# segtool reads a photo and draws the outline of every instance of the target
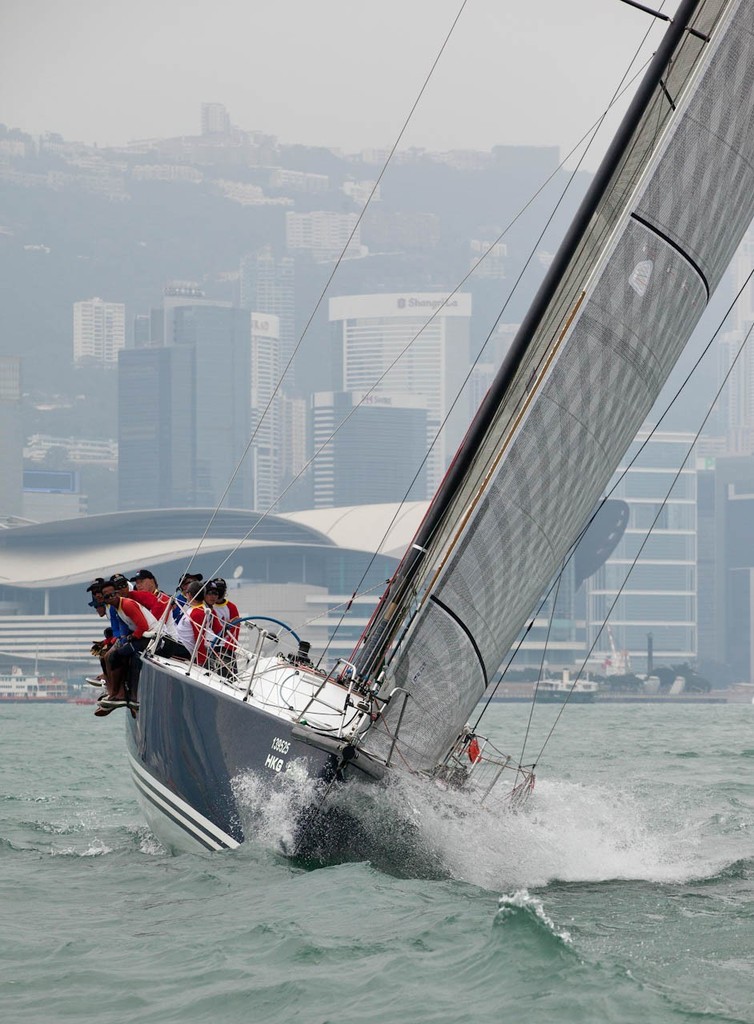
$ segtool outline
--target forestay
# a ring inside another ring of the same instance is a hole
[[[372,673],[387,661],[383,695],[400,686],[382,718],[365,735],[363,748],[382,759],[399,759],[414,769],[430,769],[444,756],[580,531],[667,378],[754,215],[754,3],[750,0],[684,0],[533,306],[432,507],[356,655],[358,668]]]

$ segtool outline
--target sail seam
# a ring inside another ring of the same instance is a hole
[[[429,599],[437,605],[449,615],[461,628],[469,640],[478,659],[482,673],[486,690],[489,684],[489,681],[485,665],[480,650],[474,637],[466,623],[448,606],[432,593]]]
[[[677,243],[670,237],[653,224],[635,212],[632,212],[630,216],[678,252],[698,275],[704,287],[706,294],[707,302],[709,302],[710,296],[710,289],[709,284],[705,275],[699,266],[691,256]]]

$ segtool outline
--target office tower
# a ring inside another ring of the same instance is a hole
[[[104,302],[100,297],[73,303],[73,351],[75,364],[87,362],[116,366],[119,351],[125,347],[125,306],[120,303]]]
[[[754,232],[750,229],[745,236],[732,262],[730,270],[733,295],[739,295],[732,312],[732,328],[720,336],[717,348],[718,365],[717,369],[719,381],[731,370],[728,381],[712,418],[713,428],[728,434],[728,451],[737,454],[748,454],[754,452],[754,343],[748,335],[754,325],[754,279],[750,279],[754,249]]]
[[[280,465],[280,393],[275,391],[279,378],[279,318],[272,315],[251,313],[251,428],[254,439],[251,448],[253,488],[253,508],[264,511],[272,508],[279,493]]]
[[[653,633],[655,664],[678,664],[695,658],[697,649],[697,524],[696,513],[697,472],[690,460],[672,484],[693,440],[693,434],[662,432],[654,433],[634,465],[628,465],[648,436],[645,430],[637,435],[616,473],[617,485],[611,496],[629,503],[630,517],[625,534],[603,567],[589,580],[587,610],[588,644],[593,641],[608,615],[617,649],[628,652],[633,671],[643,671],[646,666],[647,634]],[[596,655],[609,656],[609,635],[604,629],[597,643]],[[633,569],[631,567],[651,527],[651,533]]]
[[[122,352],[119,361],[119,508],[190,507],[227,507],[250,508],[252,503],[251,460],[243,457],[250,435],[251,335],[250,314],[226,304],[204,302],[200,305],[170,306],[170,343]]]
[[[313,506],[317,508],[425,499],[426,495],[426,464],[421,461],[426,453],[427,421],[426,403],[415,396],[385,393],[368,395],[360,392],[316,393],[312,398],[313,484]]]
[[[195,503],[195,428],[194,353],[190,347],[145,347],[123,351],[120,355],[118,369],[118,433],[119,447],[118,480],[120,509],[170,508],[194,507]]]
[[[309,459],[309,407],[305,399],[282,393],[280,399],[279,491],[280,499],[276,506],[277,511],[312,507],[310,472],[305,470]]]
[[[273,315],[279,319],[279,365],[281,374],[293,354],[297,340],[295,309],[295,260],[290,257],[276,257],[270,247],[244,256],[240,266],[240,304],[243,309],[254,311],[259,315]],[[284,390],[289,391],[295,386],[293,367],[286,376],[284,382]]]
[[[193,400],[194,408],[193,432],[195,448],[195,503],[197,507],[214,507],[222,502],[223,507],[252,508],[252,467],[245,455],[250,436],[251,324],[249,312],[225,304],[204,302],[200,305],[178,306],[173,311],[173,346],[191,348],[194,356]]]
[[[133,328],[133,340],[135,348],[148,347],[151,343],[151,314],[138,314],[134,317]]]
[[[699,658],[703,663],[701,673],[718,685],[735,682],[754,682],[754,534],[751,527],[754,520],[754,455],[698,458],[699,588]]]
[[[214,135],[228,135],[231,127],[229,113],[223,104],[214,102],[210,102],[201,104],[201,136]]]
[[[374,388],[374,395],[390,393],[409,394],[422,398],[427,406],[427,448],[431,448],[427,466],[427,484],[430,494],[436,489],[468,423],[468,404],[455,401],[469,367],[469,328],[471,313],[471,296],[465,293],[455,294],[443,305],[447,295],[436,293],[397,294],[344,296],[329,300],[329,319],[334,324],[342,360],[342,390],[364,392]]]
[[[22,514],[23,460],[23,434],[21,418],[21,361],[19,357],[0,357],[0,436],[2,440],[0,447],[0,478],[2,485],[0,492],[0,516],[14,516]]]

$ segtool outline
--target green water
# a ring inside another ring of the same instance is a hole
[[[198,1022],[348,1022],[434,1024],[461,1022],[754,1021],[754,706],[568,707],[539,766],[537,786],[524,814],[469,812],[455,798],[413,787],[400,795],[445,878],[402,875],[364,862],[307,870],[280,857],[277,844],[286,827],[284,806],[271,815],[262,839],[236,851],[212,855],[171,855],[145,828],[125,763],[121,720],[95,720],[87,706],[0,707],[0,1015],[7,1022],[83,1021],[194,1024]],[[528,707],[495,704],[485,724],[501,744],[518,755]],[[559,708],[538,708],[527,752],[533,759]]]

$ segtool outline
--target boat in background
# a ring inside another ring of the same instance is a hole
[[[153,829],[171,844],[231,848],[255,832],[255,813],[272,803],[281,789],[310,791],[286,852],[306,852],[338,795],[354,787],[407,776],[460,787],[488,769],[491,781],[481,783],[485,799],[499,779],[510,778],[509,800],[533,786],[532,771],[495,750],[467,724],[537,603],[565,564],[628,447],[651,409],[754,216],[754,39],[751,0],[682,0],[549,271],[422,522],[351,657],[323,673],[313,667],[304,646],[280,654],[279,643],[296,632],[261,615],[236,622],[241,634],[228,651],[223,637],[205,665],[161,657],[155,644],[144,655],[136,706],[127,715],[127,739],[134,778]],[[349,821],[341,834],[347,847],[357,833]],[[329,818],[322,832],[327,841],[334,835]]]
[[[0,674],[0,703],[68,703],[71,698],[68,683],[56,676],[44,677],[37,674],[26,675],[20,667],[13,666],[10,672]]]
[[[564,670],[560,679],[547,678],[540,681],[537,688],[537,700],[542,702],[555,703],[594,703],[600,688],[598,683],[587,678],[583,679],[578,678],[572,683],[569,670]]]

